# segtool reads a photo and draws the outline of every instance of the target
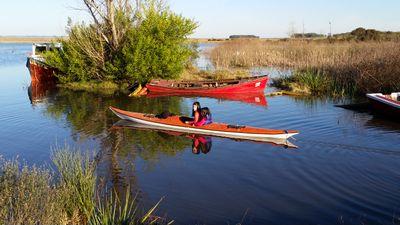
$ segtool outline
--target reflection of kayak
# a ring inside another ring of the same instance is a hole
[[[219,99],[234,101],[238,101],[246,103],[251,104],[262,106],[267,106],[267,101],[263,92],[255,93],[243,93],[239,94],[235,93],[231,94],[225,93],[220,94],[210,93],[200,93],[196,94],[184,93],[165,93],[149,92],[146,96],[150,98],[159,97],[179,96],[186,97],[209,97]]]
[[[129,128],[141,130],[154,130],[166,133],[173,136],[182,136],[187,137],[188,132],[187,132],[165,131],[165,130],[158,128],[154,126],[136,123],[133,123],[129,121],[125,120],[121,120],[119,121],[113,125],[113,128]],[[257,142],[261,142],[279,146],[282,146],[292,148],[296,148],[298,147],[285,139],[267,138],[247,138],[246,140],[254,141]],[[205,135],[208,136],[214,136],[212,135]]]
[[[207,93],[219,94],[224,93],[238,93],[263,92],[266,86],[268,80],[268,76],[259,76],[255,77],[245,78],[240,79],[218,80],[191,81],[181,81],[159,80],[153,80],[148,84],[146,86],[150,92],[167,93],[186,93],[190,94]]]
[[[199,127],[194,127],[188,124],[182,123],[182,117],[178,116],[171,116],[165,119],[160,119],[151,114],[146,114],[121,110],[113,107],[109,107],[119,118],[142,124],[152,126],[159,129],[176,131],[180,132],[184,132],[217,136],[232,138],[245,139],[249,139],[251,140],[255,138],[258,139],[270,138],[279,139],[286,139],[294,135],[298,134],[298,131],[292,130],[280,130],[266,129],[247,126],[243,126],[231,125],[220,123],[214,123],[206,125]]]

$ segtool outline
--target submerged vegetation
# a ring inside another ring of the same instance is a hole
[[[129,1],[119,1],[107,0],[103,2],[95,0],[83,0],[85,5],[93,20],[92,24],[79,23],[75,24],[69,19],[67,30],[68,38],[60,41],[62,45],[62,51],[47,52],[44,56],[48,64],[58,69],[57,77],[61,83],[96,81],[110,81],[120,83],[126,82],[131,83],[135,81],[145,82],[152,78],[177,78],[195,54],[195,50],[187,40],[187,36],[193,33],[197,26],[195,22],[171,11],[162,1],[152,0],[138,1],[134,4]]]
[[[96,182],[95,165],[88,154],[83,154],[67,148],[54,151],[52,158],[57,170],[56,172],[42,167],[23,165],[18,160],[8,161],[1,159],[0,168],[0,224],[23,224],[27,225],[32,224],[50,225],[61,224],[88,224],[92,225],[103,224],[149,224],[156,222],[156,217],[151,216],[158,204],[147,212],[140,214],[141,210],[138,209],[136,199],[130,195],[129,191],[126,192],[124,198],[120,198],[116,192],[105,193],[96,188]]]

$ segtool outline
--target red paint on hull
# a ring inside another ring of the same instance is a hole
[[[383,114],[392,117],[400,117],[400,109],[396,108],[384,103],[373,99],[369,99],[369,100],[371,103],[372,107],[374,111],[380,114]]]
[[[259,78],[239,80],[238,84],[233,84],[220,87],[211,87],[187,88],[171,87],[170,83],[174,83],[173,82],[162,80],[150,82],[151,83],[146,85],[146,86],[150,92],[165,93],[172,93],[179,94],[177,93],[194,94],[206,93],[209,94],[219,94],[242,93],[252,93],[263,92],[267,84],[268,80],[268,76],[258,77]],[[194,80],[193,83],[197,83]]]
[[[28,66],[30,73],[32,83],[56,82],[54,81],[58,80],[54,74],[56,71],[56,69],[48,66],[41,62],[32,58],[28,58]]]

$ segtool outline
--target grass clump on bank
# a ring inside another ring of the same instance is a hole
[[[213,49],[210,56],[214,64],[219,68],[225,68],[265,66],[270,67],[289,68],[294,71],[294,77],[287,81],[294,81],[300,86],[309,86],[311,93],[317,88],[312,84],[318,82],[318,85],[325,85],[328,87],[319,87],[316,89],[323,89],[330,94],[362,94],[370,92],[390,92],[400,90],[400,47],[399,43],[394,41],[374,42],[336,41],[331,43],[327,41],[305,41],[299,40],[277,41],[256,40],[248,41],[238,41],[224,42]]]
[[[334,77],[327,75],[322,72],[309,70],[310,71],[295,71],[292,75],[288,76],[283,76],[276,78],[272,78],[272,85],[283,90],[298,94],[307,95],[321,95],[340,96],[351,95],[357,93],[356,86],[351,83],[346,83]]]
[[[102,195],[100,190],[96,190],[96,176],[95,171],[96,167],[88,154],[82,154],[67,147],[65,149],[57,150],[53,154],[52,159],[57,170],[53,171],[42,167],[23,165],[17,160],[8,161],[1,158],[0,171],[0,224],[33,225],[39,224],[43,225],[66,224],[91,224],[95,225],[102,224],[149,224],[151,215],[154,211],[157,205],[144,215],[139,215],[139,211],[136,204],[136,199],[131,197],[128,190],[124,199],[120,199],[117,194],[113,192]],[[105,199],[100,196],[106,196]]]
[[[125,92],[128,90],[129,84],[127,83],[117,83],[110,81],[106,81],[102,82],[98,81],[88,81],[86,82],[73,82],[58,84],[59,87],[70,89],[76,91],[84,91],[103,94],[106,95],[111,95],[118,91],[121,92]]]

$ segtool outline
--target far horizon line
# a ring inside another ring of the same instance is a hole
[[[263,36],[250,33],[246,34],[243,34],[233,33],[224,37],[220,36],[192,36],[187,38],[192,39],[229,39],[231,35],[232,36],[242,36],[253,35],[261,39],[274,39],[287,38],[291,37],[289,35],[283,36]],[[0,38],[64,38],[68,36],[69,35],[33,35],[29,34],[25,35],[21,34],[9,34],[5,35],[0,35]],[[332,33],[332,35],[337,35],[342,34],[349,33],[354,30],[359,28],[363,28],[367,30],[374,30],[382,32],[392,32],[396,33],[400,31],[388,30],[380,30],[373,28],[367,28],[359,26],[349,31],[345,32]],[[322,35],[329,36],[329,33],[313,32],[304,32],[305,35],[306,34],[310,34],[312,33]],[[293,34],[302,34],[303,32],[296,32]]]

